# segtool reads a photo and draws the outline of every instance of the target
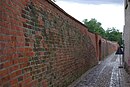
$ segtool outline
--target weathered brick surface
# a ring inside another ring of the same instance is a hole
[[[117,42],[112,42],[102,38],[102,37],[96,34],[95,34],[88,32],[88,34],[90,38],[92,41],[92,43],[94,47],[95,48],[97,61],[101,61],[102,60],[107,56],[111,54],[115,51],[116,51],[119,45],[118,46]]]
[[[113,42],[106,40],[102,38],[101,41],[101,56],[100,57],[102,61],[106,56],[107,56],[111,54],[115,51],[117,50],[118,46],[117,42]]]
[[[86,71],[97,63],[97,55],[98,43],[95,44],[96,40],[93,35],[94,41],[91,37],[92,35],[88,32],[86,27],[76,20],[61,10],[57,7],[51,2],[46,0],[0,0],[0,87],[66,87],[72,82],[80,76]],[[112,52],[115,50],[109,50]]]

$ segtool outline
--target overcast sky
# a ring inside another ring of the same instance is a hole
[[[121,31],[123,31],[124,19],[124,11],[123,0],[56,0],[56,2],[55,3],[61,7],[63,9],[69,14],[78,20],[82,22],[85,19],[89,19],[89,21],[92,17],[93,18],[97,19],[97,21],[102,23],[102,27],[106,30],[108,28],[114,27],[120,30]]]
[[[123,0],[56,0],[59,1],[74,2],[79,3],[94,4],[122,4],[123,2]]]

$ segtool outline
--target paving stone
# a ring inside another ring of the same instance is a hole
[[[124,69],[125,68],[119,68],[120,64],[121,64],[120,62],[120,58],[121,56],[113,54],[108,57],[98,65],[85,73],[84,75],[71,85],[68,87],[130,87],[130,77],[126,72]]]

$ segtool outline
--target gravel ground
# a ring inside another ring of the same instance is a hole
[[[130,87],[130,77],[125,71],[123,68],[119,68],[120,64],[120,56],[112,54],[103,61],[101,63],[90,70],[88,71],[76,81],[69,86],[67,87]]]

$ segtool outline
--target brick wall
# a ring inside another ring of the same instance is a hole
[[[101,60],[102,60],[108,56],[109,55],[116,51],[119,45],[118,46],[117,42],[113,42],[106,40],[102,38],[101,39],[101,57],[100,55]]]
[[[0,87],[65,87],[82,75],[85,72],[92,67],[97,64],[97,58],[96,53],[97,53],[96,49],[94,45],[95,44],[92,38],[90,38],[90,34],[85,26],[75,19],[66,13],[61,9],[53,3],[48,0],[0,0]]]
[[[117,50],[118,46],[119,46],[117,42],[112,42],[107,40],[103,38],[99,35],[88,32],[88,34],[90,38],[92,41],[92,43],[94,47],[96,52],[96,56],[97,60],[95,61],[100,61],[105,59],[103,58],[105,58],[109,55],[113,53]]]

